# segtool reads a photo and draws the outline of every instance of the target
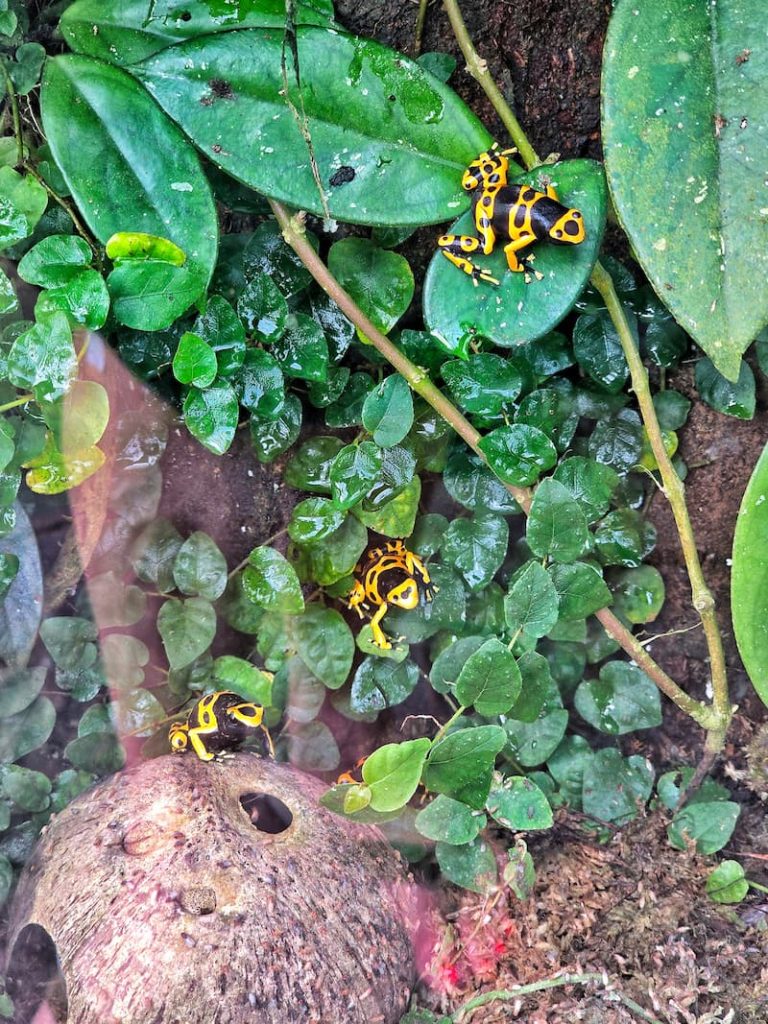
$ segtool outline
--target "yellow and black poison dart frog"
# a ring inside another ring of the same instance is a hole
[[[580,211],[565,206],[559,202],[555,189],[549,184],[543,193],[525,184],[507,184],[509,164],[507,154],[516,150],[497,152],[491,150],[483,153],[467,167],[462,179],[462,187],[467,191],[474,191],[473,208],[477,236],[444,234],[436,242],[445,257],[470,276],[475,284],[480,280],[496,284],[498,280],[474,264],[469,257],[472,253],[491,254],[498,243],[502,243],[509,269],[514,272],[522,272],[528,269],[525,257],[519,259],[517,253],[538,241],[545,240],[557,245],[582,243],[586,236],[583,217]]]
[[[169,730],[169,742],[173,752],[184,752],[189,744],[202,761],[211,761],[218,755],[237,749],[254,730],[261,729],[265,734],[270,753],[274,756],[274,750],[269,732],[263,724],[263,707],[255,703],[244,701],[241,696],[231,691],[219,691],[202,696],[190,711],[185,722],[172,723]]]
[[[401,539],[386,543],[385,549],[377,548],[369,551],[365,564],[359,564],[355,570],[356,579],[354,587],[349,596],[349,607],[355,609],[362,619],[372,606],[378,607],[370,622],[374,644],[383,649],[391,649],[392,645],[383,632],[380,622],[390,606],[412,610],[418,606],[421,593],[427,602],[431,602],[438,589],[432,584],[427,568],[419,556],[407,549]]]

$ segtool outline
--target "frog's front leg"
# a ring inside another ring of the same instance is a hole
[[[273,742],[268,728],[264,725],[260,723],[259,728],[264,732],[268,746],[270,755],[274,760],[275,754]]]
[[[518,237],[504,246],[504,251],[510,271],[515,272],[523,272],[526,268],[525,261],[518,259],[516,253],[536,241],[536,235],[531,232],[522,234]]]
[[[472,263],[467,254],[475,253],[483,250],[483,242],[475,236],[446,234],[439,237],[437,243],[440,250],[446,258],[461,270],[472,277],[473,282],[476,286],[479,280],[498,285],[499,281],[486,271]]]
[[[215,755],[206,748],[204,741],[201,737],[206,735],[210,735],[216,733],[218,728],[216,724],[212,726],[206,727],[191,727],[188,731],[188,737],[193,749],[200,760],[205,761],[209,761],[213,760]]]
[[[385,650],[391,649],[392,645],[387,638],[382,629],[379,623],[388,610],[388,606],[385,601],[379,608],[371,620],[370,624],[372,635],[373,643],[378,647]]]

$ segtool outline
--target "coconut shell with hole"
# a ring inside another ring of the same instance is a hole
[[[8,972],[18,992],[32,977],[29,956],[47,943],[56,949],[63,991],[48,1000],[59,1020],[77,1024],[390,1024],[404,1013],[415,971],[407,916],[412,890],[398,855],[373,827],[348,823],[317,804],[324,785],[285,766],[243,753],[224,763],[203,763],[190,754],[161,757],[109,778],[77,798],[49,824],[21,878],[11,912]]]

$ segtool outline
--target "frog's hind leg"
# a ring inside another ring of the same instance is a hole
[[[515,272],[524,272],[526,269],[526,263],[524,258],[518,258],[517,253],[531,244],[536,241],[536,236],[532,232],[522,234],[517,238],[510,242],[504,247],[504,251],[510,271]]]
[[[475,236],[446,234],[439,237],[437,243],[440,250],[446,258],[461,270],[472,278],[474,284],[477,285],[478,281],[484,281],[496,285],[500,283],[489,273],[476,265],[468,258],[469,254],[483,251],[483,242]]]

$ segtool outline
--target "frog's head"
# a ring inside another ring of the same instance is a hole
[[[508,154],[515,153],[516,149],[497,151],[493,148],[480,154],[467,168],[462,178],[462,188],[466,191],[471,191],[479,187],[485,188],[489,186],[506,185],[509,166]]]
[[[573,209],[567,209],[557,220],[549,230],[549,241],[555,244],[579,244],[586,238],[583,216],[580,211]]]
[[[227,708],[226,712],[232,719],[252,728],[260,727],[262,723],[264,710],[262,706],[251,702],[244,702],[237,705]]]
[[[188,741],[188,727],[186,723],[175,722],[170,726],[168,735],[171,749],[174,753],[182,752],[187,749]]]

